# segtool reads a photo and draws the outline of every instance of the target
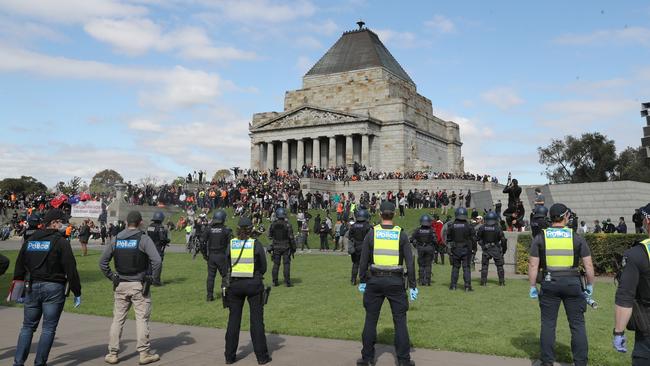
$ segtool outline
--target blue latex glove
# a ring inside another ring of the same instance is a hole
[[[613,346],[618,352],[625,353],[627,352],[626,341],[626,336],[624,335],[615,335],[614,338],[613,342]]]
[[[588,296],[586,297],[592,297],[593,293],[593,285],[591,284],[587,284],[589,285],[586,285],[584,293]]]
[[[25,300],[25,297],[21,297],[17,299],[16,298],[16,303],[20,304],[24,304]]]
[[[362,293],[364,293],[366,288],[366,283],[360,283],[358,287],[358,290]]]
[[[74,297],[74,308],[78,308],[81,304],[81,298],[80,296],[78,297]]]
[[[410,299],[413,301],[417,300],[418,295],[419,291],[417,288],[411,288],[409,292],[410,296]]]
[[[531,299],[537,299],[539,294],[537,289],[536,286],[531,286],[530,288],[529,295]]]

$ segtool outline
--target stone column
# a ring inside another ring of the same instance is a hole
[[[320,141],[317,137],[313,139],[312,160],[312,165],[316,168],[320,168]]]
[[[369,141],[369,135],[365,134],[362,135],[361,144],[361,164],[366,166],[367,168],[369,165],[370,150]]]
[[[266,169],[274,169],[274,146],[273,142],[268,142],[267,145],[267,160]]]
[[[287,140],[283,140],[285,141],[282,141],[282,153],[281,157],[282,161],[281,160],[280,166],[282,170],[287,171],[289,170],[289,145]]]
[[[350,167],[353,163],[353,140],[352,135],[347,135],[346,138],[346,145],[345,160],[345,164]]]
[[[330,136],[329,139],[329,150],[328,163],[329,167],[335,167],[336,165],[336,137],[334,136]]]
[[[301,171],[302,167],[303,166],[305,161],[304,158],[304,140],[302,139],[298,139],[297,142],[297,160],[296,158],[297,164],[297,170]]]
[[[251,169],[259,170],[260,168],[260,144],[258,143],[252,143],[251,146],[251,166],[250,164]]]

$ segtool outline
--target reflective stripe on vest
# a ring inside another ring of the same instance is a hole
[[[545,240],[545,250],[546,270],[550,271],[567,270],[573,268],[574,260],[573,231],[568,228],[549,228],[544,230],[543,229]]]
[[[231,277],[252,278],[254,274],[254,239],[241,240],[239,239],[232,239],[230,242],[231,270]],[[241,257],[239,257],[239,252],[241,252]],[[240,261],[237,262],[238,256]],[[243,251],[241,250],[243,245]]]
[[[650,239],[646,239],[642,241],[641,240],[641,245],[642,243],[648,255],[650,261]]]
[[[383,229],[381,225],[376,225],[374,228],[374,247],[373,258],[375,267],[382,269],[394,269],[399,267],[399,244],[401,228],[398,225],[391,229]]]

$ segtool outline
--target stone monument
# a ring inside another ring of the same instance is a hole
[[[287,170],[301,169],[303,165],[325,168],[345,165],[349,167],[355,162],[375,171],[408,171],[424,169],[442,172],[463,172],[459,124],[436,117],[433,113],[431,101],[418,93],[414,82],[387,49],[376,34],[359,22],[359,29],[346,32],[304,76],[302,89],[285,92],[284,112],[255,113],[250,127],[251,147],[251,168],[260,170],[276,168]]]

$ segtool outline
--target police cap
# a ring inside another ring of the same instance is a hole
[[[642,215],[647,219],[650,219],[650,203],[649,203],[643,207],[642,206],[639,210]]]
[[[549,214],[552,220],[554,218],[559,218],[569,212],[569,208],[565,205],[561,203],[556,203],[551,206],[551,207],[549,211]]]
[[[242,216],[239,220],[238,222],[238,226],[241,227],[251,227],[253,226],[252,222],[250,218],[246,216]]]
[[[395,204],[390,201],[386,200],[382,202],[380,206],[380,212],[383,213],[394,213],[395,211]]]
[[[64,221],[67,220],[67,217],[63,211],[59,209],[50,209],[46,214],[43,219],[42,221],[45,226],[48,226],[52,221],[56,220],[60,220]]]

